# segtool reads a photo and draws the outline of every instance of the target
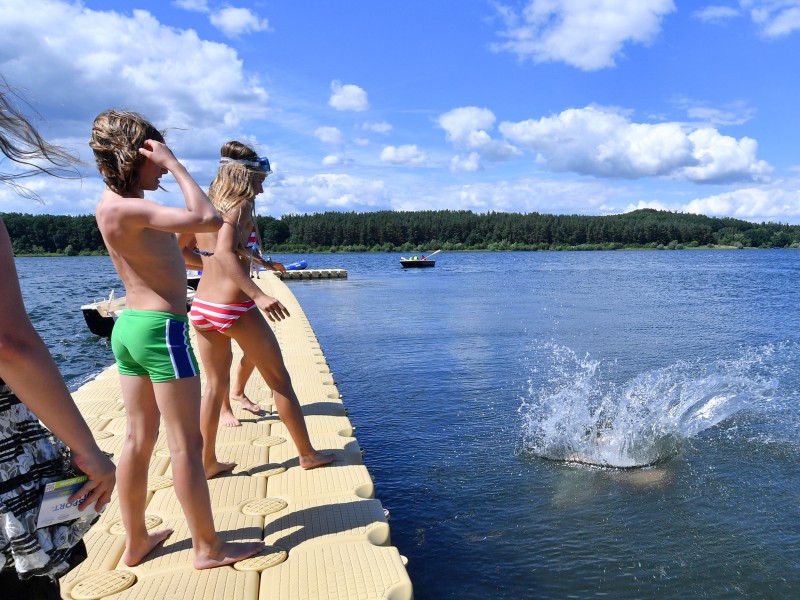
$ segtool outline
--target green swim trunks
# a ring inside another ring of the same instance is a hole
[[[111,344],[120,375],[149,376],[152,382],[163,382],[195,376],[199,374],[198,365],[189,340],[188,317],[165,312],[136,310],[125,309],[115,323],[112,331]]]

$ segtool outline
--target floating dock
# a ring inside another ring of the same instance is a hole
[[[278,416],[271,391],[256,371],[245,388],[250,399],[264,407],[265,415],[256,417],[233,404],[242,427],[219,429],[216,451],[220,459],[238,462],[232,473],[208,481],[216,527],[226,541],[265,540],[267,548],[256,556],[229,566],[200,571],[191,567],[191,541],[186,523],[172,486],[170,458],[163,426],[150,465],[146,514],[148,528],[172,527],[174,533],[134,568],[121,563],[125,540],[116,491],[100,519],[85,537],[89,558],[60,580],[64,600],[97,600],[105,598],[124,600],[186,599],[231,600],[405,600],[413,598],[412,584],[399,551],[391,545],[387,511],[374,496],[374,487],[340,394],[311,325],[287,285],[275,276],[255,280],[266,293],[279,299],[293,316],[273,326],[302,407],[311,439],[317,449],[337,454],[333,465],[308,471],[299,468],[297,450]],[[118,458],[125,438],[126,418],[116,367],[112,366],[75,392],[74,397],[102,449]],[[234,365],[242,354],[234,342]],[[298,271],[297,273],[340,272],[333,270]]]
[[[345,269],[306,269],[302,270],[288,270],[284,273],[276,271],[269,271],[276,275],[281,279],[285,280],[302,279],[320,279],[343,278],[347,278],[348,274]]]

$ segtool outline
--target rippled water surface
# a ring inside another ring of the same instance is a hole
[[[315,328],[345,401],[381,501],[391,511],[392,541],[408,559],[417,598],[788,598],[800,595],[800,410],[797,403],[800,311],[800,251],[768,250],[565,253],[458,253],[438,255],[436,268],[402,271],[394,254],[272,256],[287,263],[304,257],[312,267],[341,267],[350,271],[347,279],[289,283]],[[73,389],[113,361],[108,344],[87,332],[78,306],[120,287],[108,258],[17,259],[28,309]]]

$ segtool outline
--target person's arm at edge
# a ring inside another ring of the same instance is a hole
[[[52,432],[70,448],[75,465],[90,478],[70,500],[76,499],[89,491],[89,495],[81,508],[87,507],[96,501],[98,511],[109,502],[115,482],[115,470],[113,464],[98,447],[88,426],[77,408],[49,351],[27,316],[20,290],[9,237],[2,220],[0,220],[0,280],[3,284],[3,292],[0,296],[0,375],[19,398]]]

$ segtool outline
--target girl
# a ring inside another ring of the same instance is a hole
[[[250,256],[244,248],[255,225],[255,197],[264,191],[262,185],[270,170],[268,160],[257,155],[253,149],[237,141],[230,141],[223,145],[218,174],[210,186],[209,197],[224,219],[218,232],[196,234],[197,247],[203,263],[203,272],[189,317],[197,332],[197,345],[207,377],[207,384],[202,403],[201,424],[203,435],[203,457],[207,478],[232,469],[235,463],[220,462],[216,457],[215,444],[221,406],[229,391],[231,357],[230,338],[236,340],[245,355],[251,360],[273,392],[279,415],[289,432],[298,450],[300,466],[309,469],[328,464],[334,460],[334,455],[319,453],[311,444],[301,408],[275,336],[261,312],[271,321],[279,321],[290,316],[288,310],[276,299],[265,294],[249,276]]]

